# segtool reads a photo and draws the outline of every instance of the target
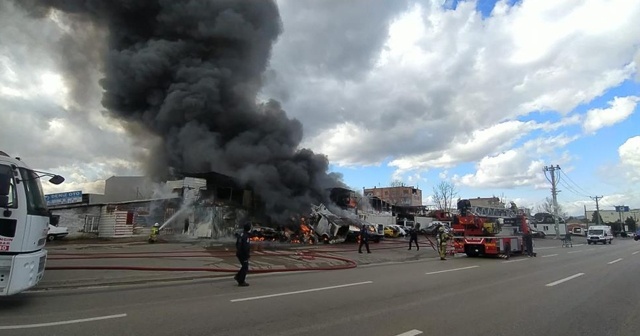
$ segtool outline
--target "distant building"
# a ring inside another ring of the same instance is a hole
[[[600,210],[600,214],[602,219],[604,223],[615,223],[619,222],[620,218],[620,214],[614,210]],[[640,209],[632,209],[628,212],[622,212],[622,221],[624,222],[630,217],[634,219],[637,223],[640,219]],[[588,218],[591,223],[591,221],[593,216],[591,214]],[[593,212],[590,213],[593,214]]]
[[[422,206],[422,192],[420,189],[410,186],[399,186],[397,187],[389,187],[364,189],[364,195],[368,197],[375,197],[393,206]]]
[[[484,198],[479,197],[475,198],[469,198],[472,207],[473,206],[478,207],[499,208],[503,209],[506,208],[506,203],[502,202],[500,198],[496,197],[492,197]]]

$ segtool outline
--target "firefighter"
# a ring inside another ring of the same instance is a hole
[[[446,260],[446,253],[447,241],[451,239],[451,235],[445,231],[445,230],[444,226],[440,226],[438,230],[437,240],[438,242],[438,251],[440,256],[440,260]]]
[[[369,231],[366,225],[362,225],[361,228],[360,233],[360,237],[359,250],[358,248],[359,253],[363,253],[362,250],[363,245],[366,247],[367,253],[371,253],[369,246]]]
[[[237,238],[236,245],[236,255],[241,265],[240,269],[234,277],[234,279],[238,282],[238,286],[245,287],[250,285],[245,281],[248,272],[250,255],[250,237],[251,223],[245,223],[243,227],[243,233]]]
[[[419,252],[418,237],[418,228],[415,227],[411,229],[410,234],[409,250],[413,249],[412,248],[412,243],[415,242],[416,247]]]
[[[155,223],[151,229],[151,230],[148,241],[150,243],[155,243],[157,240],[158,234],[159,236],[160,227],[159,223]]]

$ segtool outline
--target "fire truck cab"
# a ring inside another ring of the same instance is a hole
[[[46,205],[40,180],[44,176],[49,176],[52,184],[61,184],[65,179],[58,175],[32,170],[18,158],[12,158],[0,150],[0,296],[6,296],[16,294],[33,287],[42,279],[46,261],[47,253],[44,249],[47,238],[50,214]]]

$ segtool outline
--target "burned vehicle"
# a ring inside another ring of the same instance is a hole
[[[329,210],[327,208],[324,204],[322,204],[312,207],[311,215],[309,220],[309,224],[321,242],[332,244],[345,242],[349,231],[350,221],[348,218],[338,216]]]

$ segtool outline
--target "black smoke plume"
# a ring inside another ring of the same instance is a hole
[[[146,172],[155,179],[168,179],[176,172],[217,172],[233,176],[256,192],[265,203],[267,215],[274,220],[281,221],[308,209],[311,203],[327,202],[325,188],[343,186],[338,176],[328,173],[327,157],[299,147],[303,134],[301,122],[288,118],[277,101],[256,103],[263,73],[267,66],[273,44],[281,33],[282,27],[277,5],[269,0],[17,0],[17,4],[36,17],[44,17],[53,10],[64,12],[69,18],[86,21],[105,30],[107,34],[106,46],[101,65],[104,76],[99,82],[104,90],[102,104],[116,118],[123,121],[130,133],[140,139],[153,135],[160,140],[150,148],[143,162]]]

